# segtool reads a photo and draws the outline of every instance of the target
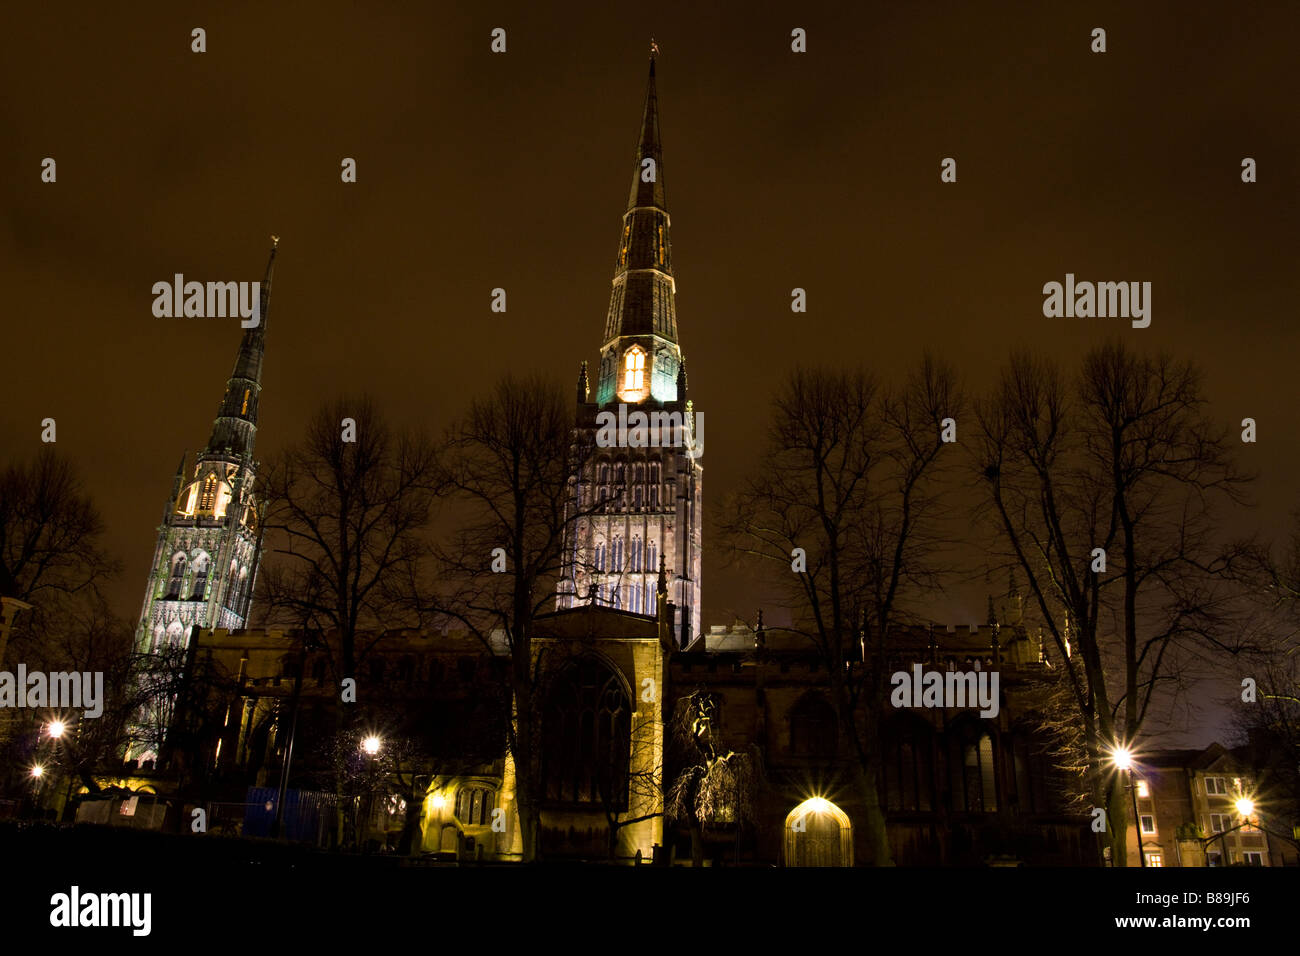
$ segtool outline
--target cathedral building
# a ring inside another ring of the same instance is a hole
[[[586,362],[579,371],[576,421],[579,434],[594,451],[583,463],[571,507],[578,512],[565,548],[565,571],[556,606],[561,610],[593,603],[645,615],[656,615],[656,583],[661,563],[667,570],[676,644],[682,647],[700,634],[703,419],[688,398],[685,364],[678,336],[669,216],[666,199],[654,59],[652,55],[632,182],[618,245],[595,394],[591,395]]]
[[[1060,676],[1026,626],[1018,593],[1002,621],[964,630],[900,629],[888,669],[1002,675],[991,717],[968,702],[919,710],[879,701],[879,739],[866,751],[851,743],[862,728],[842,724],[831,699],[828,665],[802,633],[756,626],[701,627],[702,420],[689,401],[677,319],[653,57],[629,199],[623,219],[594,396],[583,364],[578,381],[574,451],[580,451],[555,610],[534,620],[531,644],[538,732],[517,768],[507,740],[512,710],[509,649],[458,633],[390,628],[360,635],[356,696],[371,748],[339,740],[331,636],[304,631],[244,628],[260,538],[252,499],[253,449],[265,323],[247,332],[210,441],[186,484],[179,474],[160,535],[139,635],[144,647],[193,633],[186,670],[199,702],[183,759],[205,779],[204,794],[179,795],[183,820],[205,799],[208,816],[247,836],[273,834],[328,846],[350,838],[339,820],[352,819],[356,844],[445,861],[514,861],[525,857],[520,796],[530,786],[542,858],[726,865],[851,866],[871,859],[867,819],[883,807],[892,858],[903,864],[1085,863],[1097,855],[1086,819],[1067,799],[1076,784],[1053,765],[1037,715]],[[865,799],[862,755],[877,761],[877,801]],[[333,758],[340,745],[350,756],[346,774]]]
[[[163,515],[136,635],[136,650],[144,654],[165,645],[185,645],[194,626],[241,628],[247,619],[260,556],[260,530],[254,488],[256,466],[254,455],[268,314],[275,257],[273,245],[260,288],[258,323],[244,330],[237,357],[207,443],[187,474],[183,455]]]

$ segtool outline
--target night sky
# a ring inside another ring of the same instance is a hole
[[[393,419],[437,432],[506,370],[548,372],[571,384],[580,361],[597,359],[640,118],[650,36],[659,42],[658,82],[681,338],[696,407],[706,414],[705,503],[714,504],[758,463],[769,387],[796,363],[861,361],[888,375],[931,347],[951,358],[977,392],[1016,345],[1066,359],[1109,337],[1200,361],[1221,422],[1257,418],[1260,439],[1241,459],[1261,471],[1257,507],[1234,532],[1277,528],[1294,506],[1300,429],[1294,396],[1300,276],[1294,266],[1300,201],[1294,58],[1300,8],[1293,4],[1096,3],[946,4],[485,4],[472,13],[417,4],[318,3],[282,9],[266,4],[26,5],[4,23],[0,69],[0,273],[7,299],[0,434],[9,458],[27,458],[39,447],[41,418],[57,419],[59,449],[83,470],[126,571],[112,592],[120,613],[135,619],[177,459],[204,446],[239,341],[238,319],[155,319],[151,285],[178,272],[198,281],[260,279],[273,232],[280,236],[258,441],[262,461],[296,437],[316,404],[341,392],[370,392]],[[1041,286],[1070,272],[1082,280],[1152,281],[1152,326],[1134,331],[1124,319],[1045,319]],[[729,569],[705,520],[704,617],[708,625],[750,615],[765,598]],[[941,596],[932,616],[960,624],[984,619],[983,587]],[[790,290],[808,290],[808,314],[790,313]],[[940,159],[957,159],[958,183],[940,183]],[[507,54],[490,53],[490,30],[507,29]],[[357,159],[358,183],[340,182],[342,158]],[[507,289],[508,313],[490,312],[490,291]],[[1095,26],[1107,29],[1108,53],[1089,52]],[[1258,183],[1241,183],[1241,160],[1258,160]],[[807,30],[808,53],[790,52],[792,28]],[[207,53],[190,52],[192,28],[207,29]],[[41,183],[41,160],[56,158],[58,183]]]

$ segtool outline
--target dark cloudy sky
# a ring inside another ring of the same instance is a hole
[[[158,521],[179,455],[203,446],[240,338],[237,320],[153,318],[151,285],[178,272],[199,279],[259,279],[272,231],[282,236],[269,337],[258,457],[293,439],[317,403],[342,391],[370,391],[396,419],[440,428],[505,370],[552,372],[569,383],[600,342],[641,107],[649,36],[661,44],[658,75],[681,337],[697,407],[707,415],[706,500],[716,500],[756,464],[767,390],[793,363],[859,359],[887,374],[930,346],[950,356],[977,390],[1015,345],[1067,358],[1116,333],[1138,348],[1169,348],[1205,364],[1214,413],[1226,423],[1255,416],[1261,439],[1244,458],[1262,471],[1258,507],[1241,529],[1276,526],[1292,507],[1300,447],[1295,392],[1298,209],[1295,46],[1300,10],[1294,3],[895,3],[401,4],[31,4],[7,14],[0,42],[0,272],[6,303],[0,437],[10,458],[34,452],[43,417],[57,418],[59,448],[84,469],[127,570],[116,592],[122,614],[137,615]],[[1120,320],[1043,318],[1041,286],[1069,271],[1083,279],[1152,281],[1152,326],[1139,332]],[[705,620],[714,624],[763,602],[722,564],[706,525]],[[948,595],[935,608],[939,620],[982,620],[983,597]],[[790,289],[808,289],[808,315],[791,315]],[[940,184],[940,159],[957,158],[958,183]],[[357,159],[358,183],[340,183],[341,158]],[[507,314],[489,312],[491,288],[509,293]],[[1259,183],[1240,182],[1244,156],[1258,160]],[[508,53],[491,54],[489,32],[507,29]],[[1107,29],[1108,53],[1090,53],[1090,31]],[[57,160],[58,183],[40,182],[41,159]],[[808,53],[790,52],[792,28],[807,30]],[[207,53],[190,52],[193,27],[207,29]]]

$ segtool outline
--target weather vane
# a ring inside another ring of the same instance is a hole
[[[277,247],[279,240],[279,236],[272,234],[270,238],[272,239],[273,243],[273,247]]]
[[[659,47],[652,36],[650,47],[651,57],[652,59],[656,58],[659,52]]]

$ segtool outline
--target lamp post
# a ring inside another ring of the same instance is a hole
[[[364,829],[362,834],[363,850],[371,828],[371,818],[373,814],[373,774],[374,758],[380,751],[382,747],[382,739],[375,735],[370,735],[363,739],[361,748],[367,755],[367,791],[366,812],[364,818]]]
[[[1255,803],[1249,796],[1241,795],[1235,801],[1235,807],[1241,820],[1236,826],[1222,831],[1200,842],[1205,848],[1216,839],[1220,840],[1223,861],[1222,865],[1226,866],[1231,862],[1225,839],[1228,834],[1252,825],[1250,819],[1255,810]]]
[[[1131,792],[1137,848],[1141,867],[1146,867],[1145,854],[1142,841],[1141,824],[1138,808],[1136,789],[1133,779],[1133,768],[1135,762],[1131,751],[1125,747],[1116,747],[1112,753],[1112,760],[1116,768],[1127,772],[1128,786]]]

